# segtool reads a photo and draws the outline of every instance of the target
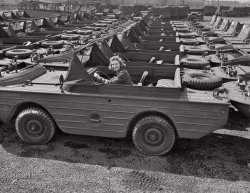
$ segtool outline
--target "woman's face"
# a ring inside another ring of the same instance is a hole
[[[110,65],[111,69],[115,70],[113,71],[118,71],[120,68],[120,63],[116,60],[112,60],[114,61],[111,61]]]

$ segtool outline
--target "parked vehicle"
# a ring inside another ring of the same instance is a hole
[[[229,107],[228,101],[219,100],[207,92],[188,89],[183,85],[179,67],[174,65],[162,67],[161,65],[155,66],[130,66],[128,70],[135,85],[108,85],[96,83],[93,78],[93,73],[97,72],[101,75],[107,77],[112,77],[114,74],[110,72],[107,66],[90,67],[86,70],[75,54],[74,54],[68,71],[49,71],[32,81],[28,81],[24,84],[4,87],[0,87],[0,120],[4,122],[15,120],[15,124],[16,130],[21,139],[30,144],[43,144],[49,142],[53,137],[57,128],[66,133],[95,136],[117,138],[125,138],[131,131],[133,141],[136,147],[142,152],[151,155],[162,155],[170,151],[174,144],[177,138],[183,138],[198,139],[208,134],[227,123]],[[139,81],[143,86],[136,86]],[[142,74],[147,75],[142,77]]]

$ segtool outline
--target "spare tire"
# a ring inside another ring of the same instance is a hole
[[[183,78],[187,85],[187,87],[200,90],[212,90],[221,86],[222,84],[222,78],[221,78],[217,76],[212,74],[206,73],[192,72],[194,73],[188,73],[184,74]]]
[[[179,37],[182,38],[192,38],[198,36],[198,34],[194,32],[190,32],[192,33],[179,33]]]
[[[200,24],[194,26],[197,28],[204,28],[204,26]]]
[[[61,34],[61,39],[66,40],[79,40],[80,36],[81,35],[75,34],[63,34],[62,36]]]
[[[15,58],[13,57],[18,56],[19,59],[25,59],[30,57],[32,53],[32,50],[26,49],[14,49],[7,51],[5,54],[5,56],[8,58]]]
[[[176,31],[181,32],[189,32],[189,29],[187,28],[176,28]]]
[[[70,34],[76,34],[77,32],[77,30],[66,30],[64,31],[63,32],[63,33]]]
[[[93,32],[93,30],[77,30],[77,34],[86,35],[91,35]]]
[[[54,49],[58,49],[63,47],[64,42],[62,41],[45,41],[41,43],[41,46],[45,48],[47,48],[51,46],[53,46]]]
[[[202,69],[206,66],[210,65],[210,61],[207,60],[203,58],[199,57],[190,57],[186,58],[182,58],[181,60],[181,64],[182,63],[184,67],[194,69]]]
[[[180,40],[183,45],[197,45],[195,44],[200,43],[195,39],[190,39],[186,38],[188,39],[184,38],[181,38]]]
[[[205,52],[207,52],[211,49],[207,48],[206,48],[202,46],[185,46],[185,49],[186,53],[191,54],[197,55],[202,54]]]

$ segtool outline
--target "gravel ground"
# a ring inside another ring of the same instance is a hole
[[[4,131],[4,139],[0,145],[0,192],[30,192],[34,193],[39,192],[103,192],[107,193],[118,192],[201,192],[250,192],[250,131],[249,122],[236,111],[231,111],[228,124],[223,128],[216,131],[199,140],[195,140],[179,139],[173,148],[167,155],[160,157],[146,156],[139,153],[135,148],[130,138],[122,139],[112,139],[64,134],[58,131],[50,144],[36,146],[32,145],[28,145],[20,140],[15,131],[12,125],[1,126]],[[242,22],[250,22],[249,18],[243,18]],[[212,18],[206,17],[205,20],[209,21]]]
[[[4,139],[0,147],[0,182],[1,192],[92,192],[197,192],[250,192],[250,130],[248,121],[241,116],[238,112],[231,111],[229,122],[225,127],[199,140],[195,140],[179,139],[170,153],[162,157],[146,156],[139,153],[135,148],[130,138],[122,139],[112,139],[64,134],[57,131],[55,138],[48,145],[28,145],[20,140],[12,126],[4,126]]]

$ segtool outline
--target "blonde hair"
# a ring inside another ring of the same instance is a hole
[[[126,65],[123,61],[119,56],[115,56],[111,57],[109,61],[110,61],[109,69],[111,70],[112,69],[111,66],[112,61],[118,61],[120,65],[120,68],[126,68]]]

